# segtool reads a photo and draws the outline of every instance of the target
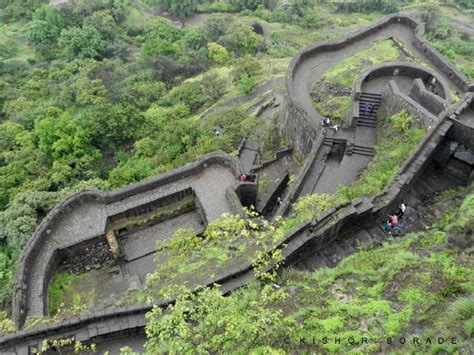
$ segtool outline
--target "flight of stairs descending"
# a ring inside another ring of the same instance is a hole
[[[382,100],[382,94],[369,93],[361,92],[359,99],[359,115],[357,118],[357,126],[366,127],[376,127],[377,123],[377,112]],[[370,104],[373,106],[373,112],[366,112],[366,105]]]
[[[323,140],[323,145],[327,146],[331,146],[334,144],[345,144],[347,141],[344,139],[337,138],[331,137],[325,137]]]
[[[374,151],[375,153],[374,147],[361,146],[359,145],[353,144],[351,147],[351,154],[356,154],[368,156],[374,156]]]

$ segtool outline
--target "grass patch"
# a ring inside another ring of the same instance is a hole
[[[341,186],[338,193],[345,199],[351,200],[359,197],[381,193],[386,186],[393,180],[399,170],[401,165],[409,156],[418,143],[421,141],[425,134],[424,128],[413,128],[414,120],[405,110],[400,113],[390,116],[387,120],[391,128],[384,131],[383,143],[375,147],[375,154],[374,158],[362,175],[360,179],[354,182],[349,186]]]
[[[372,65],[379,64],[385,62],[394,61],[399,58],[400,54],[392,40],[384,40],[378,42],[369,48],[361,51],[345,59],[338,62],[335,66],[324,74],[324,80],[338,85],[342,87],[349,88],[353,85],[357,78]]]
[[[339,124],[343,124],[347,115],[348,115],[352,101],[351,96],[330,96],[326,100],[318,102],[313,101],[313,105],[316,110],[324,117],[331,117],[335,122]]]
[[[456,346],[441,345],[439,350],[463,353],[470,344],[474,312],[472,293],[467,286],[459,287],[449,294],[444,293],[445,286],[451,284],[466,285],[474,276],[474,270],[460,265],[461,255],[453,254],[449,249],[431,254],[420,248],[420,242],[425,237],[423,233],[412,233],[401,239],[391,241],[378,248],[362,251],[347,258],[332,269],[321,269],[311,272],[286,269],[275,282],[279,287],[258,283],[251,284],[225,297],[211,290],[203,291],[195,298],[183,297],[165,313],[151,312],[148,317],[149,346],[160,344],[164,350],[174,346],[204,346],[210,352],[216,347],[224,346],[246,352],[263,348],[269,351],[278,349],[279,353],[304,352],[327,353],[386,353],[392,351],[399,352],[398,344],[387,345],[387,337],[407,337],[414,336],[412,328],[416,327],[416,336],[457,336]],[[264,330],[271,331],[271,336],[252,337],[253,341],[248,343],[249,334],[233,333],[241,326],[248,330],[249,322],[255,324],[254,319],[266,319]],[[329,341],[324,343],[321,338],[326,335],[330,338],[341,338],[341,342]],[[461,220],[467,212],[457,207],[455,213]],[[221,320],[231,313],[232,326],[226,327],[227,322]],[[431,234],[443,233],[443,230],[434,229],[427,231]],[[172,330],[173,337],[166,337],[167,329]],[[171,320],[180,321],[179,330]],[[429,349],[413,348],[419,353]],[[362,336],[368,339],[367,345],[361,341]],[[183,319],[182,311],[191,316]],[[352,336],[354,345],[347,341]]]
[[[77,287],[74,285],[85,278],[87,274],[81,274],[77,275],[64,272],[61,272],[56,274],[51,284],[49,291],[49,310],[51,315],[55,315],[66,305],[69,307],[79,307],[90,302],[93,298],[93,291],[88,292],[84,290],[81,290],[86,293],[77,292]]]
[[[314,84],[311,94],[314,108],[324,117],[330,117],[340,124],[343,124],[346,117],[349,114],[352,101],[351,94],[353,85],[358,77],[370,67],[374,65],[389,61],[395,61],[401,57],[401,53],[394,40],[384,40],[375,43],[373,47],[360,51],[340,61],[330,69],[324,73],[323,78]]]

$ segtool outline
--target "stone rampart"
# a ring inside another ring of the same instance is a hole
[[[382,104],[385,108],[388,115],[392,115],[404,110],[408,111],[409,113],[425,126],[430,127],[439,119],[434,115],[430,112],[424,107],[420,105],[414,100],[410,97],[404,93],[399,90],[397,83],[393,80],[391,80],[388,86],[383,93],[383,98]]]
[[[304,156],[310,152],[320,130],[310,120],[309,115],[303,108],[295,92],[293,85],[294,74],[299,66],[308,58],[320,53],[341,49],[358,41],[362,41],[368,36],[392,24],[400,23],[413,29],[414,33],[413,40],[413,44],[442,72],[464,91],[474,91],[474,84],[468,82],[464,75],[458,71],[438,52],[429,45],[423,38],[425,28],[418,20],[408,16],[397,15],[393,15],[379,21],[373,25],[357,32],[353,35],[339,42],[325,42],[310,46],[304,49],[296,55],[290,63],[287,74],[286,81],[288,100],[288,112],[282,124],[283,130],[286,137],[292,141],[295,147],[295,151]]]
[[[433,114],[437,115],[446,110],[448,105],[446,101],[441,99],[440,97],[434,94],[430,91],[426,89],[425,85],[421,79],[415,79],[411,89],[409,95],[414,101],[418,103]]]
[[[345,228],[376,223],[383,218],[389,209],[393,209],[398,204],[401,197],[420,174],[430,161],[435,151],[446,135],[453,123],[449,120],[440,120],[419,145],[402,167],[394,180],[383,193],[374,197],[355,200],[330,209],[317,216],[314,220],[299,225],[274,247],[283,249],[283,254],[289,264],[293,258],[306,248],[321,248],[337,238]],[[71,334],[81,333],[82,341],[92,340],[97,334],[97,325],[112,320],[114,324],[122,324],[121,327],[107,326],[104,333],[125,329],[131,325],[136,326],[136,321],[128,321],[124,325],[119,320],[128,317],[142,319],[144,314],[152,308],[148,305],[137,305],[137,306],[118,308],[94,312],[90,315],[73,318],[57,324],[46,324],[24,331],[19,331],[0,339],[0,350],[11,350],[26,344],[37,343],[45,337],[61,338]],[[225,274],[219,274],[203,283],[207,285],[222,284],[222,292],[226,293],[244,285],[254,278],[251,263],[246,263]],[[174,300],[162,301],[155,305],[164,307],[171,304]]]
[[[243,172],[237,160],[222,153],[212,153],[195,162],[182,167],[171,172],[160,175],[126,187],[116,191],[108,193],[97,190],[89,190],[80,192],[71,196],[66,199],[52,210],[48,214],[42,221],[27,244],[20,259],[15,277],[13,302],[12,307],[12,318],[19,327],[23,324],[27,314],[26,303],[28,284],[28,278],[31,272],[30,266],[35,258],[39,257],[42,248],[55,226],[76,207],[87,202],[98,202],[105,205],[119,201],[134,195],[148,191],[186,177],[197,174],[210,165],[219,165],[230,168],[234,172],[236,177]],[[54,265],[54,261],[50,260],[57,254],[53,253],[46,256],[42,263],[48,264],[48,271],[51,269],[49,265]],[[45,273],[39,283],[45,289],[49,281],[50,273]],[[45,302],[46,297],[42,297]],[[48,309],[43,306],[44,310]]]
[[[310,173],[318,154],[323,147],[322,142],[323,144],[324,135],[320,134],[317,139],[308,158],[302,168],[296,180],[293,184],[284,200],[275,213],[275,217],[281,216],[285,216],[289,212],[291,208],[291,204],[295,202],[299,195],[304,184]]]
[[[436,81],[436,91],[439,96],[445,99],[448,97],[449,91],[449,86],[444,79],[438,76],[430,69],[408,62],[387,62],[372,67],[366,71],[356,80],[354,88],[354,98],[358,99],[363,89],[363,85],[371,80],[383,77],[402,76],[414,79],[420,79],[428,83],[433,77]],[[426,90],[426,89],[423,84],[423,89]]]
[[[403,166],[395,179],[383,193],[377,196],[350,202],[327,211],[312,221],[299,226],[285,237],[277,247],[284,247],[284,256],[289,260],[303,248],[312,245],[320,247],[338,236],[339,232],[349,225],[368,223],[373,223],[395,205],[429,162],[437,147],[453,125],[456,131],[457,117],[450,120],[439,120]],[[141,182],[111,193],[96,191],[84,191],[69,197],[49,213],[39,225],[21,257],[15,279],[12,317],[19,326],[24,322],[26,311],[25,307],[28,284],[29,266],[44,244],[56,224],[75,207],[88,202],[97,202],[105,205],[198,173],[211,164],[219,164],[230,167],[238,176],[242,171],[237,161],[222,154],[210,154],[197,162],[171,172]],[[436,51],[423,40],[424,27],[416,20],[406,16],[394,15],[371,26],[342,41],[333,43],[324,43],[309,47],[300,52],[290,63],[287,76],[287,87],[289,103],[288,112],[283,126],[287,129],[286,135],[293,138],[297,152],[305,155],[321,146],[322,136],[309,120],[308,113],[301,108],[293,89],[293,74],[302,61],[316,53],[336,50],[360,40],[392,23],[402,23],[414,29],[414,44],[444,73],[465,91],[474,91],[474,84],[470,83]],[[58,324],[45,324],[0,338],[0,350],[12,350],[29,343],[34,343],[45,337],[61,337],[67,334],[81,334],[78,340],[88,340],[97,335],[102,328],[105,335],[113,331],[108,327],[100,328],[96,326],[110,319],[115,325],[115,330],[120,319],[128,319],[123,328],[143,325],[143,314],[152,308],[148,305],[134,306],[96,312],[89,316],[83,316],[66,320]],[[223,284],[223,292],[229,292],[243,285],[253,278],[252,264],[245,264],[225,275],[219,275],[207,281],[207,285],[218,283]],[[286,206],[281,206],[281,211],[287,211],[311,166],[307,164],[291,192]],[[52,269],[55,258],[52,256],[43,262],[48,264],[47,271]],[[173,301],[163,301],[157,306],[165,306]],[[472,137],[465,137],[472,142]],[[230,192],[230,199],[235,201]]]

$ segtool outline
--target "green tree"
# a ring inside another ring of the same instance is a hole
[[[296,12],[298,16],[303,16],[306,10],[311,6],[312,2],[311,0],[294,0],[294,7]]]
[[[276,3],[276,1],[270,0],[234,0],[232,3],[236,5],[239,10],[249,9],[250,10],[255,10],[260,6],[267,8],[274,6]]]
[[[183,17],[188,16],[192,14],[196,11],[197,0],[158,0],[159,4],[166,10],[170,12],[173,16]]]
[[[145,29],[145,42],[142,51],[142,56],[146,58],[149,57],[163,55],[171,55],[179,52],[178,41],[183,35],[183,31],[176,27],[168,20],[163,18],[159,18],[148,23]]]
[[[28,38],[38,49],[43,56],[51,56],[50,52],[51,52],[53,45],[55,45],[65,25],[62,15],[58,10],[50,6],[44,6],[38,9],[37,9],[33,17],[33,21],[28,26]]]
[[[39,140],[39,148],[50,160],[56,162],[56,166],[52,166],[56,174],[66,174],[63,176],[69,176],[65,170],[72,169],[72,176],[89,177],[91,172],[101,156],[100,151],[92,146],[92,137],[94,133],[93,126],[88,120],[73,118],[67,114],[63,114],[58,117],[46,117],[36,121],[34,131]]]
[[[103,41],[99,32],[95,28],[88,26],[81,28],[75,27],[62,31],[58,43],[64,54],[70,60],[77,58],[99,58],[106,48],[106,42]]]
[[[145,348],[148,353],[231,353],[238,349],[243,352],[249,352],[260,347],[265,347],[268,354],[276,351],[270,346],[278,342],[278,338],[292,323],[285,319],[281,310],[272,307],[273,304],[281,302],[288,296],[285,292],[273,290],[271,286],[265,286],[260,293],[252,292],[245,294],[240,290],[230,297],[224,297],[218,287],[200,289],[194,293],[182,287],[177,287],[174,291],[180,293],[175,304],[168,307],[167,313],[157,306],[147,314],[148,323],[146,327],[147,341]]]
[[[228,30],[234,21],[232,17],[228,15],[214,14],[208,17],[205,21],[204,26],[204,32],[206,37],[209,41],[214,42],[227,33]]]
[[[184,48],[184,49],[191,50],[197,50],[201,48],[205,45],[206,41],[204,33],[201,29],[197,28],[192,28],[188,30],[187,30],[184,35],[181,39],[181,42]]]
[[[110,11],[104,11],[97,11],[88,17],[84,18],[83,25],[85,27],[91,27],[97,30],[101,34],[103,39],[110,41],[114,39],[119,31],[119,27],[116,24],[115,19]]]
[[[255,33],[252,27],[246,24],[239,23],[234,25],[230,28],[229,32],[226,36],[221,38],[219,42],[225,46],[233,50],[238,53],[249,54],[254,53],[263,46],[263,39],[259,34]]]
[[[210,59],[216,63],[220,64],[224,64],[229,61],[230,57],[230,55],[226,48],[216,43],[212,42],[208,44],[208,55]]]
[[[221,97],[227,90],[227,86],[225,80],[214,73],[206,73],[203,78],[202,81],[203,93],[208,103],[212,103]]]

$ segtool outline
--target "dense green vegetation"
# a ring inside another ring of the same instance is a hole
[[[444,55],[470,80],[474,80],[474,70],[472,66],[472,59],[474,56],[474,38],[463,30],[450,23],[448,18],[441,17],[442,13],[437,7],[428,7],[423,13],[421,18],[425,23],[428,39],[438,51]]]
[[[268,149],[278,149],[274,127],[250,117],[239,107],[229,108],[219,114],[207,115],[200,119],[203,112],[231,97],[252,91],[255,86],[271,78],[284,76],[291,57],[298,49],[315,41],[338,37],[340,33],[332,32],[333,27],[350,26],[368,22],[378,15],[368,14],[362,16],[336,15],[327,30],[315,32],[313,26],[324,26],[318,20],[312,24],[301,10],[309,4],[300,2],[295,10],[273,10],[273,3],[232,2],[237,11],[247,10],[238,15],[209,14],[195,26],[188,26],[183,29],[158,16],[154,3],[97,0],[91,1],[75,1],[73,6],[51,7],[46,0],[0,2],[0,44],[2,51],[0,62],[0,275],[1,284],[0,304],[9,303],[15,264],[22,249],[38,223],[54,205],[71,192],[90,187],[108,189],[125,185],[184,164],[208,152],[219,150],[233,151],[242,136],[252,135],[256,141],[269,142]],[[269,32],[265,38],[256,33],[250,25],[255,20],[261,21]],[[226,133],[217,137],[212,133],[217,125]],[[197,6],[221,6],[224,2],[212,4],[203,2]],[[312,12],[312,16],[328,17]],[[322,9],[326,15],[331,10]]]

